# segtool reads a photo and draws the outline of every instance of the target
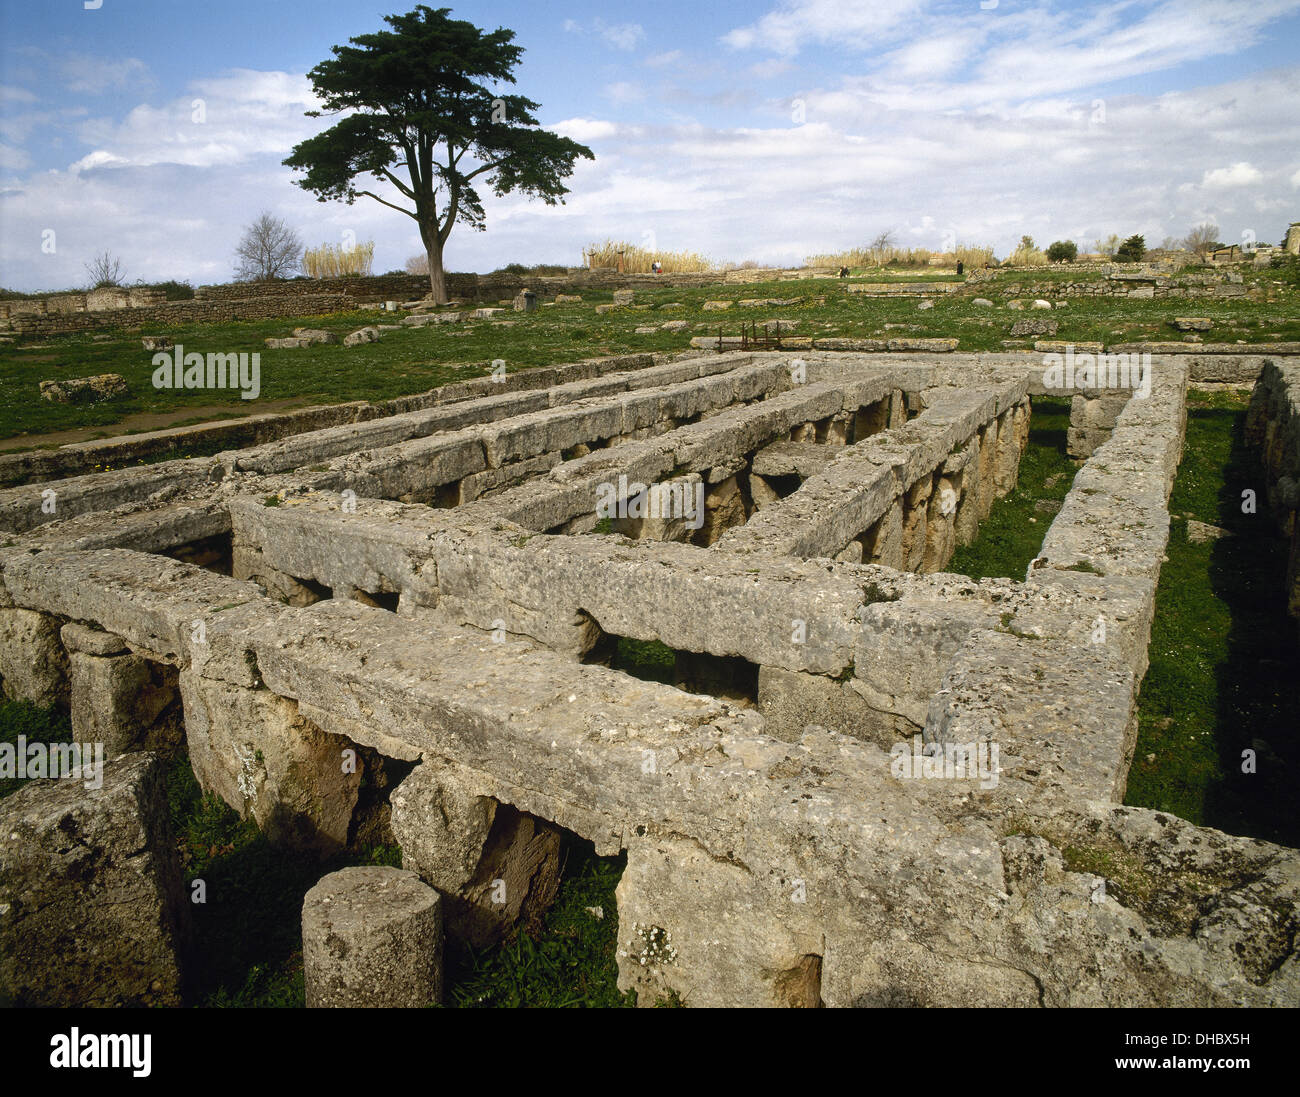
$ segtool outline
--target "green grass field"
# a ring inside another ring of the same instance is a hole
[[[742,325],[781,317],[799,321],[792,335],[819,337],[956,337],[962,350],[1030,349],[1033,338],[1010,339],[1010,326],[1030,313],[975,307],[969,298],[936,297],[933,309],[919,310],[915,299],[871,298],[850,294],[840,280],[810,279],[753,284],[637,291],[637,303],[654,306],[647,310],[628,308],[597,316],[593,305],[612,301],[611,292],[585,292],[583,304],[542,308],[532,314],[503,313],[499,318],[386,332],[381,342],[348,348],[337,345],[270,351],[263,340],[289,334],[295,326],[321,327],[342,335],[364,325],[395,319],[372,310],[323,316],[173,327],[145,325],[142,334],[168,334],[189,351],[261,354],[261,394],[257,400],[241,400],[237,391],[154,389],[152,355],[142,349],[139,332],[115,332],[103,342],[86,335],[21,340],[0,350],[0,440],[29,435],[80,429],[109,437],[113,425],[134,416],[127,429],[154,429],[139,417],[173,413],[182,422],[258,413],[272,407],[386,398],[419,392],[446,382],[486,373],[494,359],[504,359],[510,371],[608,354],[687,349],[691,335],[739,332]],[[1180,301],[1078,298],[1051,314],[1061,325],[1056,339],[1105,342],[1177,338],[1167,321],[1178,314],[1208,315],[1216,324],[1208,339],[1230,341],[1300,340],[1300,292],[1274,287],[1275,300],[1267,302],[1214,300]],[[37,390],[41,380],[85,376],[117,372],[126,378],[132,395],[106,404],[69,406],[42,401]],[[800,305],[703,312],[704,301],[804,297]],[[1000,306],[1017,276],[1007,275],[981,286],[980,293]],[[683,332],[636,333],[635,328],[683,318],[693,325]],[[1100,277],[1086,272],[1045,271],[1042,279]],[[921,281],[927,276],[901,273],[888,280]]]
[[[1149,653],[1150,665],[1141,688],[1138,739],[1125,802],[1171,812],[1198,823],[1294,846],[1300,844],[1300,805],[1293,784],[1300,772],[1300,747],[1295,734],[1300,704],[1300,681],[1293,671],[1300,659],[1294,620],[1286,615],[1283,593],[1288,547],[1273,525],[1263,493],[1264,473],[1241,439],[1247,398],[1240,393],[1190,394],[1185,450],[1170,502],[1172,526],[1166,561],[1162,568]],[[1188,537],[1188,518],[1223,529],[1228,535],[1196,544]],[[1253,514],[1242,513],[1242,490],[1255,490],[1259,509]],[[1254,750],[1256,773],[1244,773],[1242,751]]]
[[[943,570],[976,578],[1004,577],[1023,581],[1029,564],[1039,552],[1045,534],[1073,482],[1077,466],[1066,454],[1066,435],[1069,422],[1070,401],[1033,398],[1028,444],[1021,459],[1017,484],[1006,496],[995,501],[972,544],[959,547]]]

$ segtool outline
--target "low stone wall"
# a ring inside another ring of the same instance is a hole
[[[653,355],[622,355],[515,372],[500,379],[487,377],[440,386],[426,392],[375,403],[360,401],[301,409],[150,432],[113,439],[73,443],[54,450],[35,450],[0,454],[0,487],[76,476],[98,467],[126,464],[179,451],[219,447],[232,450],[263,445],[284,438],[346,424],[354,424],[490,394],[504,394],[554,386],[583,377],[643,368],[656,361]]]
[[[354,299],[338,293],[319,293],[293,298],[258,297],[224,301],[178,301],[140,307],[12,316],[9,321],[9,329],[20,334],[42,336],[119,328],[136,328],[144,324],[172,325],[223,322],[235,320],[266,319],[322,314],[348,310],[357,307]]]

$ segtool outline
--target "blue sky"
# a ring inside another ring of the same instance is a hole
[[[1092,3],[1040,3],[1011,0],[762,0],[749,3],[496,3],[455,4],[453,14],[485,27],[509,26],[526,50],[516,89],[541,103],[542,122],[592,146],[597,158],[576,172],[566,206],[553,208],[514,197],[487,200],[487,231],[454,230],[446,254],[451,270],[488,270],[511,261],[578,263],[584,245],[610,236],[665,249],[693,249],[720,260],[798,261],[808,254],[863,244],[889,228],[900,244],[941,249],[955,241],[993,244],[1002,255],[1026,232],[1041,242],[1143,232],[1151,245],[1212,219],[1225,239],[1276,242],[1300,210],[1300,0],[1114,0]],[[84,283],[84,262],[105,248],[121,256],[129,279],[227,280],[240,229],[264,209],[286,218],[309,244],[374,238],[377,270],[397,269],[419,249],[413,222],[373,202],[318,204],[279,163],[295,144],[328,123],[303,117],[313,102],[305,72],[351,35],[379,29],[382,14],[409,6],[333,0],[196,3],[191,0],[105,0],[92,11],[80,0],[0,1],[0,284],[25,291]]]

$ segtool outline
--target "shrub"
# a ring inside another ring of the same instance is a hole
[[[1049,247],[1046,254],[1049,261],[1059,263],[1071,263],[1076,260],[1078,252],[1077,245],[1071,241],[1055,241]]]
[[[1135,234],[1124,240],[1115,253],[1115,260],[1122,262],[1140,262],[1145,255],[1146,251],[1144,236]]]
[[[173,280],[154,283],[137,283],[138,287],[163,291],[166,301],[192,300],[195,296],[195,289],[190,283]]]

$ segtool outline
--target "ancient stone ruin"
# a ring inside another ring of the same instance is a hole
[[[372,917],[419,942],[421,994],[436,994],[440,926],[486,942],[543,907],[554,893],[556,849],[566,831],[628,861],[617,894],[619,984],[647,1006],[670,994],[690,1005],[1297,1005],[1297,851],[1122,805],[1184,423],[1189,358],[1156,355],[1146,396],[1111,389],[1074,397],[1072,442],[1085,461],[1024,579],[973,580],[943,569],[1016,480],[1035,400],[1046,393],[1039,356],[807,352],[597,361],[447,387],[408,406],[203,457],[17,484],[0,493],[0,672],[7,695],[69,703],[76,740],[110,744],[105,788],[139,802],[151,752],[183,736],[200,783],[286,841],[327,851],[344,841],[358,806],[363,765],[401,764],[390,819],[407,871],[383,879],[396,898]],[[52,906],[36,894],[34,842],[63,816],[36,784],[0,804],[0,944],[49,928]],[[1296,368],[1266,365],[1252,419],[1293,517],[1299,455]],[[375,934],[354,878],[324,881],[303,912],[308,956]],[[676,686],[631,677],[613,657],[620,639],[660,642],[674,653]],[[322,1005],[400,964],[379,945],[308,992]],[[141,900],[153,923],[184,939],[161,867]],[[88,932],[63,894],[64,937]]]

